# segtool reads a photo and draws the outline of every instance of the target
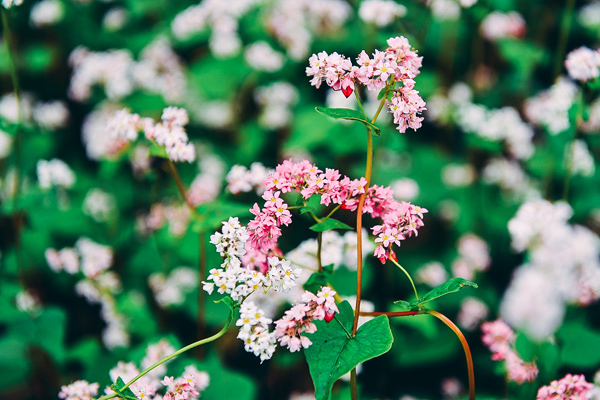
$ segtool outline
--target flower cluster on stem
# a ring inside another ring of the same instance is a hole
[[[355,83],[363,84],[369,91],[388,90],[392,93],[391,99],[386,100],[389,111],[394,115],[394,122],[401,133],[405,132],[407,128],[418,129],[421,125],[423,118],[417,115],[425,110],[425,103],[418,93],[414,88],[415,84],[414,78],[419,74],[422,60],[411,47],[407,39],[401,36],[388,39],[388,47],[384,52],[377,50],[372,54],[372,58],[363,50],[356,59],[357,65],[353,65],[351,60],[336,52],[329,54],[325,51],[312,55],[309,59],[309,65],[306,69],[307,76],[312,77],[311,85],[319,88],[323,80],[334,90],[341,90],[347,98],[355,89]],[[399,87],[395,88],[398,83]]]
[[[594,384],[586,382],[584,375],[577,375],[567,374],[563,379],[552,381],[549,385],[541,387],[538,391],[536,399],[539,400],[558,400],[562,399],[579,400],[590,399],[588,392],[594,388]]]

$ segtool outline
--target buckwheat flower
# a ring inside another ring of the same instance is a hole
[[[297,285],[296,281],[302,274],[302,269],[297,267],[292,267],[290,261],[286,260],[282,260],[277,257],[268,257],[269,268],[270,266],[267,276],[272,288],[277,292],[287,292]]]
[[[0,100],[0,116],[8,120],[8,121],[16,123],[19,113],[22,121],[29,121],[32,115],[33,97],[28,93],[22,93],[18,104],[14,93],[9,93],[2,96]]]
[[[590,152],[588,147],[584,141],[580,139],[578,139],[566,145],[563,163],[564,170],[571,170],[572,175],[578,175],[590,177],[594,175],[595,171],[595,165],[594,158]]]
[[[570,125],[568,112],[575,101],[578,91],[577,85],[571,80],[561,76],[550,88],[539,93],[525,102],[525,107],[524,111],[526,116],[533,124],[545,127],[551,135],[555,135],[568,129]]]
[[[441,388],[442,393],[445,399],[451,399],[458,398],[464,389],[460,381],[454,377],[450,377],[452,378],[447,378],[442,381]]]
[[[448,187],[455,188],[466,187],[470,185],[474,182],[476,176],[476,172],[474,168],[471,164],[462,164],[450,163],[452,164],[447,164],[442,168],[441,175],[442,182]]]
[[[18,6],[22,4],[23,2],[23,0],[2,0],[2,6],[8,9],[10,9],[14,4],[14,6]]]
[[[458,323],[464,329],[471,331],[475,329],[479,324],[479,323],[487,318],[489,311],[487,305],[477,298],[471,297],[466,297],[461,303],[459,312],[457,317]]]
[[[62,19],[64,15],[64,9],[62,3],[57,0],[43,0],[37,3],[32,6],[30,14],[30,23],[32,26],[37,28],[54,25]]]
[[[81,257],[81,270],[87,278],[92,278],[96,277],[102,272],[108,269],[112,265],[113,259],[113,253],[111,248],[94,242],[88,238],[82,237],[75,243],[75,247]]]
[[[366,0],[361,3],[358,12],[360,18],[364,21],[369,23],[373,23],[377,26],[382,27],[391,24],[396,18],[406,16],[406,7],[390,0]]]
[[[284,63],[284,56],[275,50],[266,42],[262,41],[258,41],[248,46],[247,47],[244,53],[244,58],[247,64],[258,71],[273,72],[280,70]]]
[[[511,351],[510,347],[516,338],[514,331],[502,320],[499,319],[492,322],[486,322],[481,325],[481,329],[483,333],[482,342],[494,353],[491,359],[498,360],[502,360],[506,358],[507,354]]]
[[[33,117],[34,121],[44,128],[50,130],[54,130],[65,127],[69,119],[69,111],[64,102],[58,100],[41,103],[37,103],[33,110]],[[46,1],[55,1],[53,0],[43,0]],[[41,2],[36,4],[42,4]]]
[[[90,383],[84,380],[78,380],[66,386],[62,386],[58,396],[60,399],[71,400],[92,400],[97,395],[99,387],[99,383]]]
[[[436,19],[441,20],[455,20],[459,18],[461,12],[460,5],[456,2],[452,0],[428,0],[427,4],[431,9],[433,15]]]
[[[526,31],[526,26],[523,17],[518,13],[514,11],[503,13],[498,11],[494,11],[487,15],[480,26],[480,30],[483,36],[490,41],[494,41],[503,38],[509,37],[518,38],[524,36]]]
[[[408,178],[403,178],[392,182],[391,181],[390,185],[394,193],[394,199],[399,200],[412,201],[418,196],[419,192],[419,187],[416,181],[412,179]]]
[[[415,279],[418,282],[427,284],[428,286],[435,287],[440,285],[448,280],[449,278],[448,274],[443,265],[438,262],[434,261],[423,265],[417,271]]]
[[[123,28],[130,18],[129,12],[125,9],[117,6],[109,9],[105,14],[102,20],[102,25],[105,30],[110,31],[117,31]]]
[[[560,380],[554,380],[547,386],[541,387],[538,391],[536,399],[541,400],[568,399],[589,399],[590,391],[594,390],[594,385],[590,383],[586,382],[584,375],[574,375],[568,374]]]
[[[145,369],[162,359],[169,355],[174,354],[176,350],[167,340],[163,339],[158,342],[150,345],[147,347],[145,356],[142,360],[140,365],[142,369]],[[166,372],[166,363],[157,367],[149,372],[148,375],[151,377],[158,377],[164,375]]]
[[[418,117],[419,114],[426,110],[424,100],[419,96],[419,92],[413,89],[414,81],[399,89],[395,92],[391,100],[387,102],[389,112],[393,114],[394,119],[394,123],[398,125],[397,130],[402,133],[405,133],[406,129],[410,128],[416,131],[422,125],[423,117]]]
[[[54,186],[66,188],[69,188],[73,186],[75,182],[75,176],[72,170],[61,160],[57,159],[53,159],[49,161],[43,160],[39,160],[37,164],[37,170],[38,180],[41,188],[45,189],[49,189]]]
[[[114,196],[98,188],[94,188],[89,190],[84,199],[82,208],[84,213],[92,217],[96,222],[107,222],[115,213],[117,211],[116,200]]]
[[[578,11],[577,19],[581,24],[583,26],[590,29],[593,29],[600,25],[600,3],[596,2],[592,2],[581,7]]]
[[[565,66],[570,77],[583,82],[596,78],[600,75],[600,54],[597,49],[596,51],[584,46],[569,52],[565,61]]]
[[[6,157],[11,153],[12,147],[13,137],[5,132],[0,130],[0,159],[2,159]]]
[[[15,304],[18,310],[28,313],[32,318],[40,314],[42,310],[42,305],[37,295],[34,290],[28,289],[30,290],[22,291],[18,292],[15,298]]]
[[[508,379],[520,385],[527,381],[528,382],[533,382],[537,376],[539,371],[537,367],[535,362],[525,362],[517,356],[515,352],[511,352],[507,355],[506,362],[506,366],[508,373]]]

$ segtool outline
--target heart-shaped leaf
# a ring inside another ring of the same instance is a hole
[[[409,302],[402,300],[394,302],[404,307],[412,310],[421,308],[423,304],[424,304],[445,295],[457,292],[465,287],[479,288],[477,284],[459,277],[454,277],[433,289],[418,300],[416,300]]]
[[[318,232],[322,232],[334,229],[340,229],[353,230],[353,228],[346,224],[340,221],[336,220],[332,218],[328,218],[308,228],[313,231]]]
[[[315,396],[317,400],[326,400],[330,398],[332,386],[340,377],[348,373],[360,363],[381,355],[390,350],[393,340],[387,316],[380,316],[367,322],[359,328],[355,336],[351,337],[354,314],[349,302],[345,301],[339,304],[340,313],[329,323],[322,321],[316,321],[317,331],[313,334],[305,335],[314,343],[304,351],[315,388]]]
[[[363,114],[355,110],[342,108],[335,108],[315,107],[316,111],[323,115],[327,116],[334,119],[342,119],[356,121],[361,123],[372,130],[374,135],[378,136],[382,135],[380,129],[375,125],[369,121],[366,120]]]

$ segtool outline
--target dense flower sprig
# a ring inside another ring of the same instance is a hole
[[[328,169],[324,172],[306,160],[296,163],[285,159],[267,179],[265,184],[267,189],[262,196],[266,201],[262,210],[256,203],[250,211],[256,216],[248,225],[249,243],[252,248],[265,254],[275,249],[281,233],[280,225],[289,225],[292,221],[288,206],[280,197],[281,193],[293,191],[299,192],[305,201],[316,194],[321,196],[320,203],[326,205],[335,204],[352,211],[357,209],[360,196],[364,193],[367,182],[365,178],[351,180],[334,169]],[[383,224],[373,227],[373,233],[378,236],[375,254],[383,263],[389,257],[392,244],[400,245],[400,241],[410,236],[418,234],[418,230],[423,224],[422,217],[427,210],[409,203],[395,201],[391,188],[373,185],[367,191],[362,213],[368,213],[374,218],[383,218]]]
[[[168,156],[172,161],[185,161],[192,162],[195,158],[195,151],[194,146],[190,143],[184,127],[189,121],[188,115],[185,109],[174,107],[168,107],[163,110],[160,123],[156,123],[150,118],[142,118],[137,114],[133,114],[125,109],[117,111],[110,120],[107,127],[108,131],[113,138],[118,138],[133,141],[137,139],[139,131],[144,131],[146,137],[165,149]]]
[[[538,369],[535,362],[526,362],[520,358],[512,348],[516,339],[514,331],[502,320],[495,320],[497,321],[483,323],[481,327],[483,333],[482,340],[485,345],[493,352],[492,359],[498,361],[505,360],[509,380],[521,384],[526,381],[531,382],[535,379],[538,373]]]
[[[536,399],[539,400],[560,400],[564,399],[575,400],[584,400],[590,398],[588,392],[594,388],[593,384],[586,382],[584,375],[575,375],[567,374],[563,379],[553,381],[547,386],[541,387],[538,391]]]
[[[287,346],[291,352],[299,351],[301,347],[308,348],[312,343],[309,338],[300,334],[304,332],[309,333],[313,333],[317,330],[313,321],[318,320],[324,320],[329,322],[339,311],[334,299],[336,292],[329,287],[323,287],[316,295],[306,290],[302,296],[302,301],[298,303],[285,313],[284,317],[275,322],[276,326],[275,334],[279,342],[283,346]]]
[[[319,88],[323,80],[334,90],[341,90],[347,98],[355,89],[355,84],[359,83],[367,87],[370,92],[380,90],[391,84],[402,83],[398,89],[392,89],[393,93],[391,101],[386,101],[389,110],[394,116],[394,122],[400,132],[404,133],[407,128],[417,129],[421,127],[422,117],[416,116],[426,109],[425,103],[414,88],[415,83],[414,78],[419,74],[422,60],[412,48],[405,37],[394,37],[387,40],[388,47],[384,53],[376,49],[372,59],[363,49],[356,59],[358,66],[353,65],[351,60],[336,52],[329,54],[323,51],[310,57],[306,73],[311,78],[311,85]]]

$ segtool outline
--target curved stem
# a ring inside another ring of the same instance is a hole
[[[154,364],[147,368],[130,381],[122,388],[120,390],[121,392],[126,389],[139,379],[155,368],[167,362],[173,358],[189,350],[204,344],[214,341],[223,336],[230,326],[232,322],[234,312],[231,308],[230,313],[225,325],[219,332],[212,336],[198,341],[191,344],[162,359]],[[100,397],[98,400],[106,400],[120,396],[118,392],[113,394]]]
[[[367,117],[364,109],[357,89],[355,89],[354,92],[357,102],[361,112],[365,118],[366,121],[367,119]]]
[[[360,312],[361,317],[362,316],[370,316],[377,317],[375,316],[385,315],[389,317],[396,317],[411,316],[423,314],[426,312],[420,310],[418,311],[414,311],[394,312]]]
[[[425,310],[423,312],[434,316],[440,320],[444,323],[456,334],[462,345],[464,350],[467,363],[469,384],[469,400],[475,400],[475,384],[473,363],[471,353],[466,339],[458,327],[448,318],[442,314],[436,311],[432,310]]]
[[[322,219],[323,221],[331,217],[341,206],[341,204],[337,206],[327,215],[327,216]]]
[[[194,217],[197,221],[201,221],[202,219],[194,206],[188,200],[185,187],[180,177],[174,164],[171,160],[168,160],[169,171],[174,179],[179,192],[182,198]]]
[[[398,267],[403,271],[408,278],[411,284],[415,294],[417,300],[419,300],[419,297],[414,283],[409,273],[397,262],[394,259],[390,258],[389,260],[391,261]]]
[[[206,230],[199,231],[199,271],[198,286],[199,290],[198,299],[197,324],[197,338],[203,337],[205,329],[205,306],[206,292],[200,288],[202,288],[202,281],[206,275],[207,267],[207,249],[206,244],[207,240],[206,235]],[[203,355],[203,347],[198,347],[196,354],[197,358],[201,358]]]

